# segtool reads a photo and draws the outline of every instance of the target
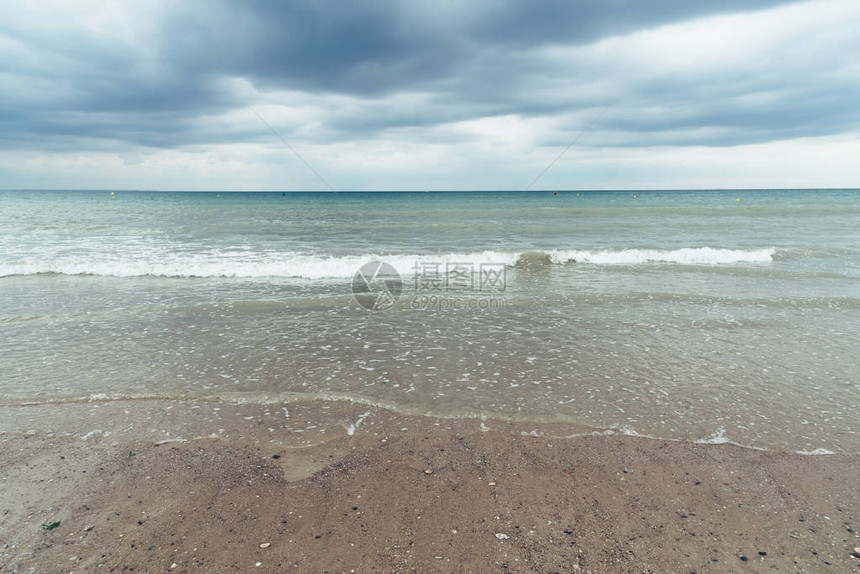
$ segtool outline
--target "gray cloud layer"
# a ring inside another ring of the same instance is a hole
[[[207,122],[208,118],[262,103],[229,83],[239,78],[251,83],[257,93],[302,92],[322,110],[317,130],[305,130],[303,138],[317,143],[368,140],[390,129],[423,128],[484,117],[507,115],[555,118],[559,131],[547,134],[544,145],[565,145],[589,115],[610,104],[615,107],[601,122],[601,145],[641,146],[659,144],[731,145],[857,130],[860,81],[847,55],[819,49],[801,37],[784,52],[759,54],[760,59],[735,68],[694,61],[682,71],[663,69],[657,60],[652,65],[589,48],[617,37],[710,15],[730,14],[749,9],[748,1],[639,0],[439,3],[364,2],[219,2],[141,3],[129,10],[115,34],[92,30],[67,18],[42,24],[22,15],[0,24],[0,61],[4,61],[0,91],[0,146],[21,150],[116,149],[135,145],[163,148],[270,139],[270,134],[252,119],[244,127]],[[754,3],[757,10],[791,3],[774,0]],[[358,103],[350,107],[330,98],[353,97]],[[396,103],[396,94],[419,94]]]

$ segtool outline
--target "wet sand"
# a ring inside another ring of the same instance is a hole
[[[511,425],[460,421],[439,422],[419,417],[379,418],[378,422],[361,426],[352,433],[330,431],[324,440],[301,442],[260,440],[272,430],[244,436],[165,442],[124,435],[82,437],[5,431],[0,436],[0,572],[10,572],[622,572],[860,572],[860,559],[851,554],[860,544],[860,459],[846,455],[808,456],[752,450],[729,445],[700,445],[617,435],[563,437],[548,431],[534,437]]]

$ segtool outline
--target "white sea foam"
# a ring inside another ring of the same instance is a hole
[[[367,417],[371,414],[370,411],[366,411],[366,412],[359,416],[359,417],[355,423],[349,424],[346,428],[347,435],[353,436],[355,432],[361,425]]]
[[[755,263],[772,261],[776,250],[772,248],[745,250],[724,249],[707,247],[685,248],[672,250],[637,249],[588,251],[584,250],[557,250],[549,252],[553,262],[562,263],[573,261],[580,263],[586,263],[606,265],[633,265],[647,263],[670,263],[694,265],[720,265],[740,263]]]
[[[390,263],[403,277],[431,268],[444,273],[448,265],[456,264],[470,265],[477,273],[481,264],[503,264],[512,267],[524,252],[493,251],[433,254],[375,254],[336,256],[283,253],[255,253],[219,252],[183,254],[145,252],[121,255],[114,253],[105,254],[91,253],[72,259],[47,259],[7,261],[0,264],[0,276],[47,274],[112,276],[117,277],[236,277],[240,278],[295,277],[310,279],[349,279],[364,264],[376,260]],[[696,265],[721,265],[771,262],[776,251],[774,248],[743,250],[698,247],[671,250],[637,249],[613,250],[552,250],[547,252],[554,264],[577,263],[595,265],[634,265],[654,263]]]
[[[711,437],[703,439],[696,440],[695,443],[700,444],[710,444],[714,445],[719,444],[726,444],[731,442],[725,435],[726,432],[724,428],[718,428],[712,435]]]
[[[810,451],[806,451],[802,450],[796,451],[797,454],[802,455],[814,456],[819,455],[832,455],[837,453],[824,448],[817,448]]]

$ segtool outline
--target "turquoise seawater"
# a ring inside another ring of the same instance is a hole
[[[402,193],[326,193],[0,192],[0,406],[154,398],[195,399],[228,396],[250,402],[336,398],[384,406],[398,412],[512,421],[569,423],[579,428],[798,451],[860,452],[860,361],[860,191],[853,190]],[[398,271],[403,290],[395,306],[369,311],[352,296],[356,272],[373,260],[388,263]]]

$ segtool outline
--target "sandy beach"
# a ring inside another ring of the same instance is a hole
[[[266,430],[234,438],[158,441],[99,435],[83,438],[58,434],[4,432],[0,437],[0,557],[4,572],[612,572],[860,572],[860,559],[851,553],[860,544],[859,459],[842,455],[812,456],[761,451],[728,445],[703,445],[618,435],[564,437],[550,426],[528,435],[511,424],[398,416],[395,420],[376,408],[352,435],[342,431],[305,445],[265,439]]]

